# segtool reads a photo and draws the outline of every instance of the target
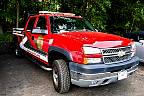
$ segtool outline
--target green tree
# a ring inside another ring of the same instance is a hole
[[[142,1],[138,0],[111,0],[111,9],[109,9],[108,13],[107,13],[109,17],[108,18],[107,25],[108,25],[106,29],[111,32],[114,33],[122,34],[126,32],[131,32],[136,31],[143,30],[144,23],[143,25],[144,19],[144,3]]]
[[[74,0],[76,1],[72,0],[58,0],[58,1],[60,4],[60,11],[65,12],[72,12],[78,15],[82,15],[82,16],[87,18],[95,27],[96,28],[99,30],[105,30],[106,26],[107,26],[106,24],[107,18],[108,20],[107,15],[107,8],[108,10],[111,6],[111,4],[110,0]]]
[[[18,27],[18,25],[22,27],[24,26],[24,23],[21,23],[24,21],[23,18],[29,16],[24,16],[25,13],[36,14],[37,14],[39,10],[51,11],[70,12],[77,14],[75,15],[80,15],[84,17],[90,21],[94,26],[96,28],[101,31],[107,31],[111,33],[119,34],[123,34],[125,32],[131,32],[135,31],[144,30],[143,25],[144,27],[144,1],[142,0],[41,0],[41,2],[38,1],[40,0],[3,0],[2,7],[0,11],[0,19],[2,22],[4,26],[4,24],[8,27],[3,27],[6,28],[12,29],[12,27]],[[19,25],[18,23],[19,21]]]

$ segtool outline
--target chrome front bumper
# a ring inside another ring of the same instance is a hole
[[[105,73],[91,74],[79,74],[81,77],[81,79],[77,80],[71,79],[72,84],[77,85],[81,87],[90,87],[104,85],[114,82],[118,81],[118,73],[120,72],[116,72],[110,73],[112,72],[107,72]],[[129,69],[127,69],[127,73],[129,73],[127,75],[129,76],[133,73],[138,69],[137,65],[135,66],[134,66]],[[123,71],[125,71],[124,69]]]
[[[120,72],[127,71],[127,77],[128,77],[138,69],[139,59],[136,57],[134,57],[134,58],[128,61],[120,63],[108,65],[101,64],[93,65],[85,65],[77,64],[73,63],[69,64],[70,72],[71,76],[71,80],[72,84],[77,85],[81,87],[90,87],[104,85],[114,82],[118,81],[118,75]]]
[[[140,62],[143,62],[144,64],[144,59],[141,59],[140,57]]]

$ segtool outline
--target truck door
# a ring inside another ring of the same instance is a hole
[[[50,38],[50,34],[49,36],[48,31],[47,20],[45,16],[31,16],[26,25],[25,31],[24,32],[25,36],[20,45],[21,45],[21,48],[25,50],[27,52],[35,57],[36,57],[37,60],[41,61],[46,64],[48,64],[48,56],[47,52],[48,52],[49,43],[48,43]]]
[[[34,27],[34,28],[31,35],[32,35],[33,40],[36,46],[37,51],[41,53],[42,54],[47,54],[49,45],[48,44],[50,37],[50,35],[48,33],[48,20],[47,16],[39,16],[35,26]]]
[[[26,48],[33,49],[33,48],[36,49],[36,45],[33,40],[32,33],[33,28],[36,22],[37,17],[31,16],[28,21],[28,22],[24,31],[26,32],[24,32],[28,39],[28,40],[25,45]]]

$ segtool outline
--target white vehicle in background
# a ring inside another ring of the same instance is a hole
[[[130,39],[133,39],[135,41],[136,49],[136,54],[139,58],[141,63],[142,61],[144,64],[144,31],[140,31],[140,32],[131,33],[127,33],[124,37],[126,37]]]
[[[144,40],[139,40],[139,42],[135,42],[136,46],[136,55],[139,57],[140,61],[140,62],[144,62]]]

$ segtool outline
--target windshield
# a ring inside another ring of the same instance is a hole
[[[77,31],[83,32],[84,31],[96,31],[94,29],[89,22],[81,18],[68,17],[56,16],[52,16],[54,17],[50,17],[51,29],[52,33],[60,33],[64,32]]]

